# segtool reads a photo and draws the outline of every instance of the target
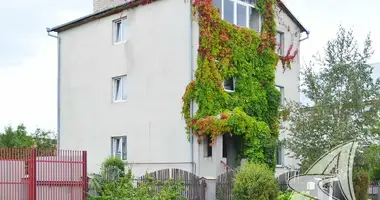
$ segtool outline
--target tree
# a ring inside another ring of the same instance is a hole
[[[374,81],[371,77],[373,68],[367,63],[373,53],[371,39],[369,33],[365,41],[363,49],[360,51],[358,43],[354,38],[352,29],[348,31],[340,26],[336,38],[328,41],[323,55],[315,55],[313,59],[302,72],[303,78],[303,83],[301,86],[301,90],[311,103],[306,105],[294,102],[289,102],[282,112],[282,119],[290,122],[281,129],[288,131],[289,134],[285,142],[286,147],[292,151],[294,156],[301,160],[301,170],[305,170],[324,153],[335,146],[351,139],[359,139],[360,147],[368,145],[376,139],[378,139],[378,134],[373,134],[376,124],[379,120],[379,114],[380,80]],[[317,65],[320,67],[320,71],[315,71]]]
[[[29,148],[36,147],[40,149],[55,149],[57,141],[56,142],[55,136],[52,132],[48,131],[44,131],[40,129],[36,129],[35,133],[30,134],[29,135],[26,129],[26,128],[23,124],[19,124],[15,130],[10,126],[6,127],[5,126],[4,133],[0,133],[0,147],[17,148]]]

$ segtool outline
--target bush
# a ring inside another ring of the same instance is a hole
[[[369,179],[368,172],[362,171],[360,171],[355,174],[354,175],[353,181],[354,183],[354,188],[355,196],[357,200],[367,200],[368,198],[369,183]]]
[[[285,193],[279,192],[277,199],[278,200],[291,200],[292,198],[292,194],[293,194],[292,190],[288,189],[284,192]]]
[[[122,173],[126,172],[125,171],[125,163],[118,157],[111,157],[107,158],[103,163],[102,166],[102,170],[112,168],[117,168]]]
[[[253,200],[251,199],[259,200],[273,200],[277,198],[278,190],[279,192],[278,185],[277,180],[276,180],[272,171],[264,165],[255,164],[251,163],[247,163],[244,168],[239,171],[236,176],[233,191],[233,200]]]
[[[130,168],[127,173],[124,173],[124,164],[120,159],[113,158],[109,158],[103,163],[100,174],[93,174],[93,179],[90,181],[91,191],[88,196],[88,200],[124,200],[128,199],[139,200],[181,200],[185,198],[180,195],[185,190],[182,181],[168,180],[163,183],[154,179],[147,174],[144,182],[140,183],[138,187],[133,186],[133,176]],[[123,165],[122,169],[120,164],[121,162]]]

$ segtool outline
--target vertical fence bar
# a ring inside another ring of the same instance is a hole
[[[82,154],[82,158],[83,164],[82,162],[82,167],[83,173],[82,171],[83,187],[83,199],[81,200],[86,200],[87,198],[88,187],[87,170],[87,151],[83,151]]]
[[[36,157],[37,157],[36,153],[36,149],[34,147],[31,151],[31,155],[30,178],[30,189],[31,187],[30,194],[30,200],[36,200],[36,167]]]

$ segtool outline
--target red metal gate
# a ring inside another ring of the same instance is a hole
[[[88,184],[87,175],[87,151],[46,150],[36,149],[20,149],[0,148],[0,200],[85,200],[87,197]]]

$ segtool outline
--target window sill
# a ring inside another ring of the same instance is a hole
[[[227,92],[230,93],[234,93],[236,91],[234,90],[223,89]]]
[[[126,100],[116,100],[118,101],[113,101],[114,104],[122,103],[128,101]]]
[[[284,168],[284,166],[282,165],[276,165],[276,168]]]
[[[113,45],[117,45],[126,43],[128,41],[123,41],[119,42],[114,42]]]

